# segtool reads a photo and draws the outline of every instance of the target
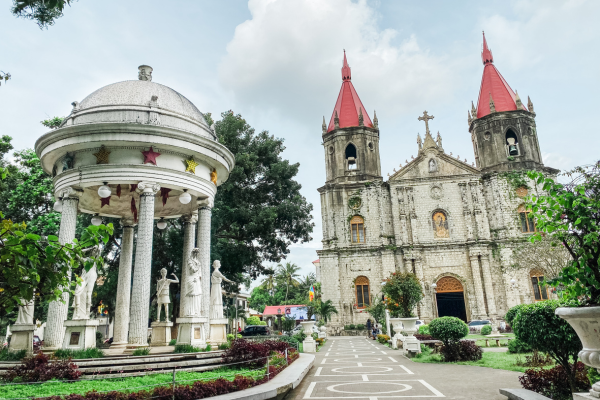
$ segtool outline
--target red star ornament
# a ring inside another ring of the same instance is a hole
[[[102,198],[100,199],[101,201],[101,208],[105,206],[106,205],[110,205],[110,200],[111,196],[110,196],[106,198]]]
[[[154,153],[153,148],[151,145],[150,150],[146,151],[141,151],[144,156],[144,164],[149,163],[150,163],[156,166],[157,165],[156,160],[157,157],[161,155],[161,153],[155,152]]]

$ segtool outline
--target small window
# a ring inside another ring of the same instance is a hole
[[[535,223],[533,219],[530,215],[530,212],[527,211],[523,205],[521,205],[518,210],[521,225],[522,233],[532,233],[536,231],[536,228]]]
[[[370,304],[369,282],[368,278],[363,276],[358,276],[355,281],[357,308],[364,308],[369,306]]]
[[[519,149],[517,137],[514,131],[510,129],[506,132],[506,141],[507,155],[510,156],[516,156],[520,154]]]
[[[345,152],[347,167],[348,171],[349,170],[357,169],[357,151],[355,146],[351,143],[347,145]]]
[[[432,223],[434,234],[435,239],[442,238],[449,238],[449,234],[448,223],[446,214],[442,211],[436,211],[432,217]]]
[[[352,243],[365,243],[366,239],[365,235],[366,233],[366,229],[364,225],[364,219],[359,216],[355,216],[350,220],[351,229]]]
[[[544,277],[543,272],[534,270],[530,273],[530,277],[532,284],[534,299],[536,301],[548,300],[548,294],[547,287],[544,283]]]

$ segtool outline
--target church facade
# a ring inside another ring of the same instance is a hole
[[[467,320],[501,318],[513,305],[545,299],[553,295],[538,283],[544,271],[511,268],[513,249],[535,231],[535,225],[524,208],[524,198],[538,187],[525,175],[528,170],[542,171],[549,176],[555,176],[560,171],[543,166],[532,103],[524,104],[495,67],[484,36],[482,56],[484,71],[477,105],[467,115],[476,163],[472,166],[444,150],[440,134],[432,135],[429,129],[431,117],[426,111],[419,119],[426,124],[426,135],[417,138],[418,156],[402,166],[385,180],[381,174],[379,149],[380,139],[377,116],[371,120],[351,82],[351,72],[344,53],[342,87],[329,124],[323,121],[322,136],[325,153],[326,183],[318,190],[320,194],[323,234],[323,249],[318,251],[317,275],[322,285],[322,297],[333,301],[340,314],[334,315],[330,327],[365,323],[369,315],[364,309],[381,297],[382,281],[398,270],[414,272],[422,282],[424,297],[417,309],[418,316],[427,322],[436,317],[450,315]]]

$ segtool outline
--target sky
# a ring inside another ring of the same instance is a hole
[[[431,131],[441,133],[445,150],[474,162],[466,113],[477,100],[483,67],[481,60],[482,34],[484,30],[495,64],[512,88],[524,99],[530,96],[535,108],[538,135],[545,165],[563,170],[599,160],[600,138],[594,123],[599,103],[600,84],[598,43],[600,39],[600,2],[593,0],[448,1],[300,0],[157,1],[79,0],[65,10],[65,15],[47,30],[40,30],[34,22],[10,15],[11,0],[0,0],[0,71],[12,73],[12,79],[0,87],[0,135],[11,135],[16,149],[30,148],[46,130],[39,122],[50,117],[68,115],[74,100],[80,101],[95,90],[110,83],[137,78],[137,66],[144,64],[154,67],[153,81],[172,87],[190,99],[201,111],[217,116],[228,109],[241,114],[255,128],[285,139],[284,158],[301,163],[297,179],[302,185],[302,194],[312,203],[315,226],[311,242],[293,245],[286,261],[296,263],[304,274],[315,271],[311,262],[316,260],[322,237],[318,188],[324,184],[325,174],[321,132],[322,118],[330,119],[341,84],[341,70],[344,48],[352,71],[352,81],[371,119],[375,109],[379,120],[381,164],[384,178],[417,151],[416,135],[426,129],[416,118],[425,110],[436,117],[430,124]]]

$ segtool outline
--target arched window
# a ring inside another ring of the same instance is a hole
[[[535,223],[533,219],[529,214],[531,214],[525,209],[524,205],[520,205],[518,209],[519,217],[520,217],[521,227],[523,233],[532,233],[536,231]]]
[[[507,156],[516,156],[520,154],[519,149],[517,137],[515,133],[512,129],[509,129],[506,133],[506,146]]]
[[[357,169],[357,151],[355,146],[351,143],[349,144],[348,144],[345,150],[345,154],[347,166],[348,169]]]
[[[530,277],[533,289],[534,299],[535,301],[548,300],[548,295],[547,286],[543,283],[544,277],[544,272],[537,270],[531,270]]]
[[[351,230],[352,243],[366,243],[366,229],[364,225],[364,219],[359,216],[355,216],[350,220]]]
[[[356,300],[357,308],[364,308],[370,306],[370,301],[369,282],[368,278],[364,276],[360,276],[355,279],[356,295]]]
[[[436,211],[432,216],[432,225],[434,233],[434,238],[438,239],[439,238],[449,238],[449,231],[447,218],[446,214],[442,211]]]

